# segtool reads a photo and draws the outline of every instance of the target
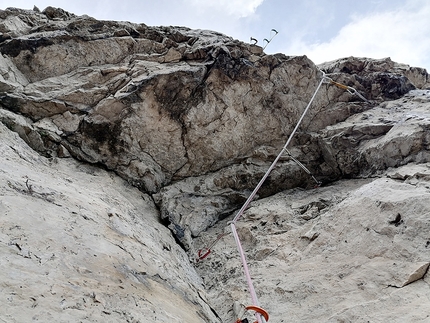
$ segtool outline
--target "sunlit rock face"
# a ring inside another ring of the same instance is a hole
[[[429,306],[413,298],[428,299],[428,231],[430,84],[426,70],[382,59],[348,57],[317,66],[305,56],[266,55],[260,47],[240,42],[217,32],[179,27],[150,27],[143,24],[98,20],[50,7],[43,10],[0,9],[0,45],[1,197],[2,222],[1,241],[6,261],[2,263],[2,303],[7,304],[3,320],[70,320],[77,317],[83,321],[198,322],[234,321],[233,302],[249,302],[232,236],[225,236],[207,260],[194,264],[197,250],[213,242],[255,187],[285,143],[325,74],[326,77],[290,146],[260,190],[239,228],[256,280],[259,295],[275,321],[316,322],[364,321],[379,322],[426,322]],[[313,179],[291,158],[299,159],[323,185],[315,190]]]

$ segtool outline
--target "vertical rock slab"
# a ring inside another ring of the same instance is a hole
[[[176,243],[169,230],[159,222],[158,212],[149,196],[142,193],[114,174],[71,160],[47,159],[38,155],[16,135],[0,123],[0,255],[0,301],[2,305],[0,320],[11,322],[40,321],[70,321],[161,322],[165,321],[190,322],[220,322],[207,303],[201,279],[189,262],[186,254]]]

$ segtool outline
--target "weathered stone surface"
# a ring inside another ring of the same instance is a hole
[[[382,92],[388,97],[395,98],[404,94],[400,92],[411,88],[410,81],[415,88],[424,89],[430,87],[430,80],[426,69],[417,67],[410,67],[409,65],[393,62],[390,58],[378,59],[348,57],[319,65],[319,67],[328,73],[344,73],[353,75],[361,81],[359,82],[366,85],[368,90],[370,85],[371,92],[377,95]],[[402,75],[406,78],[395,78],[390,74]],[[380,79],[377,85],[374,79]],[[387,87],[381,90],[381,85]]]
[[[355,114],[344,121],[326,127],[320,131],[309,133],[308,140],[303,134],[298,146],[291,150],[293,155],[310,167],[317,178],[326,183],[342,178],[361,177],[368,177],[384,171],[389,167],[397,167],[412,162],[422,163],[430,161],[430,90],[414,90],[397,100],[384,102],[377,106]],[[279,151],[260,149],[244,164],[222,170],[207,176],[192,178],[169,185],[155,195],[163,216],[173,223],[171,227],[186,248],[190,246],[191,238],[197,236],[209,226],[226,216],[231,209],[241,205],[269,167],[268,160],[274,160]],[[315,184],[310,177],[286,155],[279,163],[259,193],[259,197],[265,197],[273,192],[299,186],[310,187]]]
[[[19,71],[9,58],[4,56],[0,55],[0,91],[3,92],[12,91],[18,89],[22,90],[24,86],[29,83],[25,76]]]
[[[54,157],[60,146],[68,149],[71,155],[81,160],[105,165],[145,191],[156,192],[171,181],[216,171],[247,160],[255,150],[278,148],[291,130],[316,87],[320,73],[315,65],[305,57],[266,56],[259,47],[239,42],[219,33],[178,27],[153,27],[123,22],[99,21],[87,16],[78,17],[60,9],[48,8],[42,12],[13,9],[2,11],[3,22],[2,33],[10,35],[0,45],[0,51],[3,55],[2,69],[9,72],[2,82],[5,92],[1,99],[2,106],[11,111],[25,115],[35,122],[41,133],[55,132],[56,136],[48,135],[43,153]],[[371,73],[362,76],[368,69],[355,70],[329,66],[319,67],[333,72],[336,79],[356,88],[372,100],[380,100],[400,96],[415,86],[405,77],[411,75],[420,80],[416,86],[423,84],[426,72],[405,66],[401,68],[387,60],[372,65]],[[368,108],[360,99],[332,86],[324,86],[303,126],[304,131],[317,131]],[[366,60],[350,59],[357,64]]]
[[[430,241],[428,237],[430,206],[430,163],[418,165],[408,165],[398,169],[390,169],[387,176],[376,179],[350,180],[337,182],[329,186],[311,190],[288,190],[268,198],[253,202],[237,225],[261,306],[269,312],[274,322],[424,322],[429,320],[430,302],[430,291],[428,274]],[[251,300],[233,237],[230,233],[214,246],[210,255],[204,260],[196,263],[199,272],[202,276],[209,291],[209,298],[225,322],[233,321],[233,305],[235,301],[248,305]],[[208,246],[221,232],[230,232],[227,217],[194,241],[196,250]]]
[[[203,231],[228,215],[240,205],[244,203],[251,191],[250,188],[255,187],[269,167],[263,160],[256,158],[250,158],[247,163],[224,168],[220,171],[199,177],[191,177],[163,188],[153,197],[160,208],[162,218],[167,220],[169,226],[182,244],[187,250],[192,246],[191,240]],[[272,192],[304,185],[311,187],[316,185],[301,168],[286,156],[275,169],[258,193],[258,197],[270,196]]]
[[[113,174],[72,160],[47,159],[36,154],[17,136],[0,123],[0,254],[0,301],[2,305],[0,320],[7,322],[51,321],[60,322],[204,322],[219,322],[207,304],[201,280],[190,264],[184,251],[178,246],[168,230],[159,221],[158,212],[149,196],[138,191]]]
[[[187,250],[189,258],[195,261],[197,250],[213,242],[262,177],[283,146],[315,90],[323,71],[333,80],[354,88],[368,100],[325,82],[290,146],[262,187],[238,227],[262,304],[272,315],[271,321],[318,322],[424,322],[429,319],[428,257],[429,143],[430,97],[427,71],[387,60],[349,57],[317,66],[304,56],[265,55],[261,47],[246,44],[216,32],[178,27],[152,27],[124,22],[101,21],[50,7],[41,12],[10,8],[0,12],[0,121],[43,156],[38,156],[2,126],[0,144],[3,148],[0,210],[6,212],[1,232],[4,279],[0,282],[9,320],[16,316],[18,322],[33,319],[106,321],[217,322],[217,312],[226,323],[235,320],[231,305],[250,302],[231,235],[222,238],[208,259],[196,265],[210,295],[206,300],[200,280],[180,246]],[[314,184],[310,176],[291,159],[299,159],[324,185],[317,190],[311,189]],[[141,191],[126,185],[112,173],[119,175]],[[174,232],[175,241],[164,226]],[[57,157],[70,158],[54,163]],[[107,172],[86,163],[106,168]],[[27,278],[26,285],[17,284]]]
[[[390,167],[397,167],[412,162],[424,163],[430,161],[430,90],[413,90],[398,100],[385,102],[374,108],[355,115],[346,120],[321,131],[321,146],[325,160],[332,169],[336,169],[344,176],[370,175]]]

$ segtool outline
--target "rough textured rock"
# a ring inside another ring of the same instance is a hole
[[[430,88],[430,82],[429,76],[426,70],[422,68],[412,67],[408,65],[394,62],[389,58],[379,59],[360,58],[354,57],[349,57],[321,64],[319,67],[328,73],[343,73],[352,74],[366,85],[367,92],[373,92],[374,96],[382,92],[388,97],[397,98],[400,94],[395,91],[409,86],[407,79],[416,87],[421,89]],[[404,78],[393,77],[392,73],[398,76],[404,76]],[[382,84],[387,87],[381,91],[380,87]],[[374,82],[374,79],[378,79],[380,82]]]
[[[397,100],[384,102],[377,106],[362,113],[358,113],[344,121],[332,126],[327,126],[320,134],[321,146],[325,159],[332,169],[336,169],[345,177],[374,174],[389,167],[397,167],[412,162],[424,163],[430,161],[430,90],[413,90]]]
[[[42,156],[38,156],[2,126],[2,198],[0,208],[8,214],[1,231],[2,252],[7,260],[1,269],[9,275],[0,282],[7,307],[7,320],[62,319],[79,316],[82,321],[217,321],[217,312],[226,323],[235,319],[232,313],[233,302],[249,302],[236,252],[230,236],[224,237],[206,262],[196,263],[210,297],[206,300],[202,286],[180,245],[194,262],[197,250],[214,240],[254,188],[284,144],[325,72],[333,80],[356,89],[367,101],[327,82],[322,86],[286,154],[263,185],[239,228],[262,301],[274,321],[339,322],[425,322],[428,318],[428,232],[430,85],[427,70],[382,59],[348,57],[317,66],[304,56],[265,55],[261,47],[246,44],[216,32],[176,27],[154,27],[124,22],[102,21],[51,7],[42,10],[0,9],[0,121]],[[310,189],[315,183],[290,157],[299,159],[324,185],[317,190]],[[40,232],[49,231],[54,236],[40,239]],[[21,216],[31,209],[31,223]],[[166,226],[173,232],[175,240],[167,234]],[[53,163],[58,157],[71,158]],[[128,187],[117,175],[133,186]]]
[[[339,82],[352,86],[374,102],[398,98],[412,89],[429,84],[426,70],[394,63],[390,60],[344,59],[318,67],[305,57],[266,56],[260,47],[239,42],[219,33],[193,30],[181,27],[148,27],[142,24],[99,21],[87,16],[78,17],[63,10],[49,7],[42,12],[10,9],[1,12],[3,38],[0,44],[2,77],[0,84],[4,91],[0,99],[3,108],[26,118],[11,117],[2,112],[2,119],[13,129],[17,130],[28,143],[46,156],[72,156],[80,160],[104,165],[144,191],[154,193],[169,184],[188,177],[214,173],[210,191],[194,192],[196,185],[191,181],[183,182],[182,195],[171,196],[178,190],[166,188],[157,198],[164,218],[173,223],[171,227],[186,247],[191,240],[180,238],[183,230],[187,236],[197,235],[205,225],[190,229],[183,224],[194,220],[181,218],[192,210],[209,216],[202,222],[211,224],[237,205],[258,180],[295,125],[301,112],[311,97],[324,70]],[[324,85],[315,101],[315,106],[306,118],[294,144],[303,146],[295,153],[309,166],[317,170],[319,176],[328,180],[340,178],[338,169],[326,161],[314,133],[370,108],[372,104],[362,102],[359,98],[333,86]],[[307,186],[305,176],[297,176],[296,166],[287,157],[262,191],[263,197],[294,186]],[[181,214],[173,209],[179,204],[190,206]],[[231,184],[231,172],[241,174],[237,183]],[[207,203],[219,196],[219,207]],[[342,163],[341,170],[350,167]]]
[[[368,177],[382,172],[388,168],[401,166],[411,162],[424,163],[430,161],[430,90],[412,90],[399,99],[391,101],[385,101],[374,107],[368,107],[364,112],[356,113],[344,121],[328,126],[317,132],[310,132],[298,141],[298,145],[291,150],[293,154],[308,165],[320,180],[327,184],[340,178]],[[255,187],[268,168],[268,160],[272,161],[279,152],[273,149],[266,151],[259,150],[260,158],[249,158],[244,164],[228,167],[210,175],[195,177],[169,185],[155,195],[157,203],[161,205],[162,217],[168,217],[173,224],[169,226],[186,248],[190,248],[192,238],[197,236],[208,227],[227,216],[236,205],[243,204],[250,192],[251,188]],[[295,187],[311,187],[315,184],[309,176],[287,156],[285,156],[259,192],[259,197],[265,197],[277,190]]]
[[[54,321],[63,322],[219,322],[207,303],[201,279],[190,264],[184,251],[178,246],[168,230],[159,221],[158,212],[151,198],[129,185],[117,176],[95,167],[70,160],[46,159],[33,151],[17,136],[0,123],[0,254],[0,301],[2,305],[0,320],[6,322]]]
[[[390,170],[378,179],[344,180],[325,187],[309,190],[296,189],[288,190],[268,198],[253,202],[237,225],[260,303],[271,315],[270,321],[283,322],[428,322],[430,318],[430,281],[428,273],[430,241],[428,235],[430,228],[430,163],[417,165],[413,164]],[[232,322],[234,318],[232,304],[236,301],[249,306],[250,298],[233,237],[229,234],[213,247],[212,252],[205,260],[195,263],[210,293],[209,298],[225,322]],[[221,233],[230,231],[226,218],[195,240],[197,249],[207,246]]]

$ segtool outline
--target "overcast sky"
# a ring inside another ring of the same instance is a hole
[[[208,29],[217,31],[249,43],[251,37],[257,39],[259,45],[266,46],[266,53],[283,53],[287,55],[306,55],[317,64],[342,57],[353,56],[377,58],[391,57],[393,61],[426,68],[430,73],[430,0],[246,0],[72,0],[0,0],[0,10],[12,6],[31,10],[35,4],[41,10],[48,6],[59,7],[78,15],[86,14],[98,19],[128,21],[150,25],[184,26],[196,29]],[[264,39],[270,40],[274,34],[272,28],[280,32],[268,43]]]

